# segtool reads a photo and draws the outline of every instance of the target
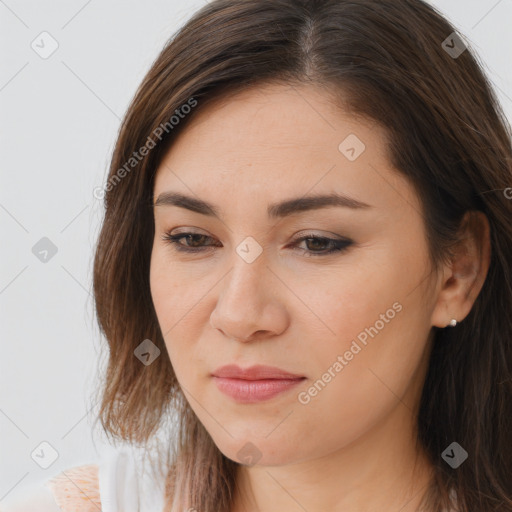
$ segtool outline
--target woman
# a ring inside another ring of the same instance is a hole
[[[512,511],[512,434],[507,425],[512,417],[512,318],[511,131],[482,69],[463,40],[440,14],[422,0],[214,0],[198,12],[164,48],[139,88],[122,124],[105,191],[106,212],[96,251],[94,285],[98,320],[111,349],[99,418],[107,433],[135,445],[148,443],[174,413],[180,430],[174,443],[169,429],[159,450],[163,501],[152,510],[217,512],[292,511]],[[127,480],[107,485],[92,467],[75,469],[99,484],[77,510],[103,506],[107,492],[128,492]],[[137,509],[138,494],[108,510]],[[53,480],[55,497],[61,492]]]

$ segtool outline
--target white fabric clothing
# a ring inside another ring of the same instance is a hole
[[[97,482],[94,482],[95,487],[99,487],[99,496],[101,503],[101,512],[163,512],[164,504],[164,477],[152,470],[147,461],[142,460],[142,453],[131,447],[115,448],[107,445],[102,451],[97,472]],[[49,480],[58,475],[64,478],[69,471],[65,470],[45,478],[34,484],[28,485],[20,484],[5,497],[0,503],[0,512],[63,512],[53,491],[47,484]],[[96,510],[100,512],[92,501],[86,499],[87,491],[83,494],[77,489],[77,494],[81,494],[79,506],[86,510]],[[75,495],[72,478],[69,487]]]
[[[7,496],[4,500],[0,501],[0,512],[164,512],[164,477],[152,471],[148,461],[142,461],[142,452],[137,453],[135,449],[129,447],[115,448],[107,446],[103,451],[98,465],[97,478],[94,483],[99,490],[101,509],[91,501],[84,498],[69,508],[59,506],[51,489],[44,484],[51,478],[47,477],[34,485],[24,487],[20,485]],[[452,498],[455,505],[457,500],[456,492],[452,491]],[[75,495],[77,493],[71,481],[69,487]],[[449,512],[457,512],[456,506]]]

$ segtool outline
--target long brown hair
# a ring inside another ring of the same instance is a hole
[[[418,417],[418,440],[430,456],[435,475],[424,500],[429,510],[440,512],[449,508],[450,490],[457,492],[459,511],[512,511],[512,299],[512,204],[507,191],[512,185],[511,129],[476,55],[454,33],[455,29],[439,12],[421,0],[215,0],[202,8],[169,40],[142,82],[124,118],[112,158],[104,201],[105,215],[94,259],[94,291],[98,321],[110,349],[102,386],[100,418],[103,427],[112,437],[136,444],[148,442],[171,415],[177,420],[178,432],[166,458],[169,510],[180,510],[186,503],[202,512],[228,512],[233,499],[238,464],[222,455],[187,403],[176,379],[154,311],[149,284],[149,268],[154,232],[152,196],[155,171],[176,136],[205,104],[220,96],[264,83],[311,84],[324,87],[343,110],[375,121],[387,130],[392,165],[411,180],[422,202],[432,265],[447,261],[464,213],[474,210],[485,212],[491,227],[491,263],[485,283],[469,315],[454,329],[433,328],[434,341]],[[440,456],[454,440],[468,452],[468,459],[454,470]],[[133,352],[147,338],[162,352],[150,365],[142,364]],[[132,156],[144,146],[151,149],[142,158]]]

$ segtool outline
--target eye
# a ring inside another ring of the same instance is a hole
[[[304,253],[306,257],[327,255],[333,253],[345,251],[353,242],[348,239],[335,239],[331,238],[308,235],[300,238],[295,241],[294,244],[301,242],[306,242],[306,246],[310,247],[305,249],[297,248]],[[322,252],[317,250],[323,246],[328,248]]]
[[[317,256],[321,256],[344,251],[354,242],[348,239],[336,239],[311,235],[307,235],[295,240],[292,245],[296,246],[300,243],[305,242],[309,247],[305,249],[297,247],[306,257]],[[207,244],[206,247],[210,247],[210,249],[206,249],[203,243],[206,240],[212,240],[212,237],[202,234],[190,232],[186,232],[173,235],[167,231],[162,237],[163,241],[172,244],[173,248],[178,251],[188,253],[193,253],[204,252],[211,249],[215,244]],[[190,243],[193,245],[186,245],[180,242],[183,239]]]
[[[201,248],[200,242],[205,239],[212,239],[209,236],[197,233],[188,232],[180,233],[175,235],[171,235],[170,232],[166,232],[163,236],[162,239],[167,242],[174,245],[173,246],[177,251],[193,253],[198,252],[204,252]],[[182,239],[186,239],[193,244],[192,246],[182,244],[181,241]],[[196,242],[200,245],[194,245]]]

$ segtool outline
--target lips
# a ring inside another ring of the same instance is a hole
[[[219,368],[212,373],[212,378],[220,391],[233,399],[237,402],[246,404],[255,403],[271,399],[294,388],[302,382],[306,377],[288,372],[280,368],[268,366],[258,365],[243,369],[235,365],[228,365]]]
[[[256,365],[243,369],[236,365],[225,365],[212,372],[212,376],[216,377],[245,380],[267,380],[271,379],[284,380],[294,380],[303,379],[305,376],[291,373],[277,367],[261,365]]]

